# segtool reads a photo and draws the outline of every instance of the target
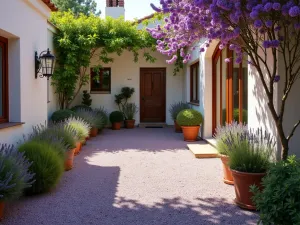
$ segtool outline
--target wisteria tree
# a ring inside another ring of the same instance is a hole
[[[300,0],[160,0],[161,6],[156,6],[152,4],[152,8],[156,11],[166,13],[165,24],[149,30],[152,36],[157,39],[157,50],[171,57],[168,63],[174,63],[178,58],[179,51],[184,63],[186,63],[191,57],[187,50],[202,38],[206,39],[205,43],[199,47],[199,52],[204,52],[209,46],[212,40],[220,40],[219,48],[221,49],[227,46],[236,53],[235,63],[243,62],[243,54],[248,55],[248,63],[256,69],[268,100],[268,106],[276,125],[277,131],[281,141],[282,149],[281,156],[283,160],[287,159],[289,148],[289,142],[300,124],[300,120],[295,123],[288,132],[284,130],[283,123],[287,100],[295,83],[300,76]],[[277,82],[283,82],[283,91],[280,104],[278,110],[275,104],[274,97]],[[284,64],[284,73],[278,74],[278,59],[282,57]],[[232,59],[227,58],[224,62],[230,62]],[[273,63],[269,63],[271,57]]]

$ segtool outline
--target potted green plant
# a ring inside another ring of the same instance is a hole
[[[254,195],[253,197],[253,201],[256,207],[260,214],[260,219],[259,224],[268,224],[283,225],[300,224],[300,216],[299,218],[300,206],[300,160],[294,156],[289,156],[287,160],[278,162],[271,165],[267,174],[262,181],[262,190],[258,187],[254,185],[251,187],[251,191]]]
[[[0,187],[1,185],[0,192],[0,219],[3,219],[3,212],[5,203],[9,201],[14,200],[20,197],[23,193],[24,189],[30,187],[34,181],[34,176],[35,174],[30,171],[29,168],[32,164],[24,155],[25,154],[19,152],[11,145],[0,144]]]
[[[98,107],[100,108],[96,108],[94,111],[99,119],[101,119],[102,123],[102,128],[101,126],[98,130],[98,133],[101,133],[104,127],[105,128],[107,126],[109,121],[108,114],[107,110],[103,107]]]
[[[231,150],[229,154],[229,166],[232,172],[233,177],[236,196],[235,202],[239,207],[250,210],[255,210],[256,208],[252,200],[253,195],[250,191],[250,186],[256,185],[261,189],[261,183],[262,179],[266,174],[272,160],[273,152],[274,152],[275,142],[271,135],[258,129],[257,131],[249,130],[248,132],[241,134],[236,137],[230,134],[226,139],[226,143]]]
[[[176,119],[178,124],[182,127],[184,138],[185,141],[192,142],[196,141],[199,133],[200,125],[203,121],[203,118],[201,113],[193,109],[184,109],[178,114]]]
[[[136,104],[134,103],[129,103],[125,105],[124,105],[122,109],[124,109],[121,111],[123,111],[125,118],[125,127],[128,129],[133,129],[135,125],[135,121],[134,117],[137,112],[138,112],[138,108]]]
[[[112,125],[112,129],[115,130],[120,130],[121,128],[121,124],[124,120],[123,113],[119,111],[115,111],[111,113],[109,117],[110,121]]]
[[[177,102],[171,105],[170,104],[169,111],[169,112],[174,122],[175,132],[180,133],[182,132],[182,130],[181,126],[178,125],[177,120],[177,116],[179,113],[180,112],[185,109],[189,109],[191,108],[189,104],[181,101],[179,102]]]
[[[75,113],[71,110],[67,109],[63,109],[65,110],[59,110],[53,113],[51,117],[52,122],[57,123],[61,122],[69,118],[70,117],[74,116]]]
[[[82,105],[84,105],[88,107],[90,107],[92,104],[92,99],[90,95],[87,90],[84,90],[83,92],[82,101]]]
[[[240,123],[238,123],[235,121],[229,124],[226,123],[225,126],[219,126],[216,128],[216,132],[214,136],[216,140],[216,148],[219,154],[219,156],[222,162],[223,168],[223,179],[224,183],[231,185],[235,184],[234,183],[231,171],[228,165],[229,158],[229,154],[231,150],[227,144],[226,143],[226,139],[230,134],[232,137],[236,137],[248,131],[248,127],[247,126]]]

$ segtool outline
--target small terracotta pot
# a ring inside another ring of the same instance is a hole
[[[65,171],[71,170],[73,167],[74,156],[75,150],[77,148],[73,148],[75,149],[70,150],[65,153]]]
[[[117,123],[112,123],[112,130],[120,130],[121,128],[121,122],[115,122]]]
[[[135,120],[125,120],[125,127],[128,129],[133,129],[135,126]]]
[[[5,203],[1,201],[0,204],[0,221],[3,219],[4,215],[4,211]]]
[[[235,184],[234,183],[231,170],[230,169],[228,165],[229,157],[225,155],[220,155],[220,158],[222,162],[223,166],[223,177],[224,175],[223,179],[224,183],[231,185]]]
[[[90,131],[90,136],[92,137],[96,137],[98,133],[98,128],[92,127]]]
[[[174,120],[174,124],[175,132],[178,133],[182,133],[182,129],[180,125],[179,126],[176,120]]]
[[[256,208],[254,204],[251,199],[252,199],[253,195],[250,191],[250,186],[255,184],[258,187],[262,190],[261,182],[263,177],[267,174],[265,173],[246,173],[233,170],[231,170],[233,175],[235,191],[236,195],[235,203],[241,208],[249,210],[256,210]]]
[[[74,155],[78,155],[80,153],[82,144],[80,143],[82,142],[77,142],[76,145],[76,149],[75,147],[76,151],[75,149]]]
[[[201,126],[182,126],[183,136],[184,134],[184,140],[188,142],[195,142],[197,139],[200,127]]]

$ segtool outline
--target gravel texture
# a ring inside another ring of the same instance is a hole
[[[5,211],[5,218],[2,224],[9,225],[61,225],[65,224],[80,225],[90,224],[101,225],[161,225],[234,224],[240,225],[249,224],[256,224],[258,217],[256,213],[242,210],[233,203],[234,195],[234,187],[223,184],[221,163],[219,159],[196,159],[187,149],[181,134],[175,134],[171,128],[157,129],[138,128],[133,130],[124,130],[118,131],[104,130],[102,134],[88,142],[79,156],[75,157],[75,165],[73,170],[65,173],[59,186],[49,194],[24,198],[17,202],[8,204]]]

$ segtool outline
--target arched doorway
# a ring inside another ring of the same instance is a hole
[[[242,63],[239,64],[235,63],[236,54],[228,48],[225,48],[221,51],[218,45],[213,56],[213,98],[213,102],[212,106],[213,110],[213,122],[212,120],[213,128],[213,134],[218,125],[225,125],[226,122],[230,123],[234,121],[245,123],[247,123],[248,119],[248,67],[246,55]],[[229,63],[227,63],[224,61],[227,57],[231,59]]]

